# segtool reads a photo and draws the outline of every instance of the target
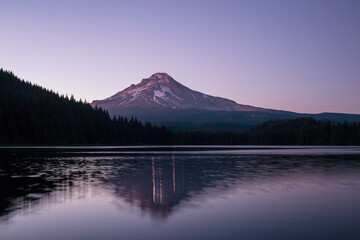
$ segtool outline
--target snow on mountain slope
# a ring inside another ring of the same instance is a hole
[[[185,109],[195,109],[221,111],[263,111],[264,109],[245,105],[238,104],[234,101],[220,97],[216,97],[201,93],[190,89],[176,81],[172,77],[165,73],[155,73],[150,78],[144,79],[137,85],[134,84],[110,97],[103,100],[96,100],[91,103],[93,107],[97,106],[108,109],[140,108]]]

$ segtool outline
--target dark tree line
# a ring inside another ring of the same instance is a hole
[[[303,118],[270,120],[257,125],[253,127],[248,131],[215,133],[211,132],[179,132],[174,134],[175,142],[182,144],[204,144],[245,145],[360,145],[360,122],[356,123],[333,123],[327,120],[316,120],[310,117]]]
[[[149,123],[142,124],[142,123],[133,118],[130,119],[119,117],[110,118],[108,112],[101,109],[93,109],[87,102],[77,101],[73,97],[63,96],[48,90],[41,87],[19,79],[13,73],[0,69],[0,144],[5,145],[24,145],[47,144],[90,144],[164,144],[172,140],[171,132],[164,127],[159,127],[153,126]]]
[[[333,123],[327,120],[315,120],[310,117],[305,118],[301,118],[282,120],[274,120],[265,122],[254,127],[249,132],[249,141],[255,144],[277,144],[282,145],[286,144],[295,145],[360,145],[360,122],[356,123]]]
[[[0,145],[61,145],[92,144],[107,145],[112,144],[117,145],[154,144],[206,144],[213,145],[218,144],[225,145],[238,144],[271,145],[360,145],[360,123],[335,123],[325,120],[315,120],[311,118],[301,118],[282,120],[271,120],[252,127],[249,131],[229,132],[210,132],[190,131],[172,132],[163,126],[162,127],[152,126],[150,122],[142,123],[135,118],[110,117],[107,111],[91,107],[88,103],[76,100],[72,97],[61,95],[17,78],[13,73],[0,69]]]

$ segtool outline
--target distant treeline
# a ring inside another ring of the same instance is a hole
[[[93,144],[106,145],[132,145],[149,144],[154,145],[165,144],[238,144],[286,145],[360,145],[360,123],[334,123],[324,120],[317,121],[311,118],[302,118],[283,120],[271,120],[255,126],[248,131],[230,132],[201,132],[197,131],[185,132],[172,132],[163,126],[162,127],[152,126],[150,122],[142,123],[133,118],[129,119],[120,117],[111,118],[106,110],[94,109],[87,103],[82,101],[77,101],[72,97],[61,95],[17,78],[13,73],[0,69],[0,145],[89,145]]]
[[[310,117],[303,118],[299,118],[282,120],[269,120],[253,127],[249,131],[216,133],[206,132],[181,132],[175,133],[175,142],[182,144],[210,144],[257,145],[360,145],[360,122],[348,124],[349,123],[333,123],[327,120],[316,120]]]

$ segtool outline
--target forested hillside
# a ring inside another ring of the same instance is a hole
[[[360,145],[360,122],[356,123],[337,123],[326,120],[316,120],[310,117],[306,117],[304,118],[270,120],[257,125],[247,131],[214,133],[215,132],[179,132],[175,134],[175,142],[182,144],[220,144],[273,145]]]
[[[282,120],[273,120],[265,122],[254,127],[249,132],[249,140],[256,144],[268,144],[311,145],[360,145],[360,122],[356,123],[334,123],[327,120],[316,120],[310,117],[305,118],[301,118]]]
[[[0,145],[79,145],[83,144],[90,145],[131,145],[148,144],[152,145],[163,144],[227,144],[282,145],[360,145],[360,123],[338,123],[325,120],[316,120],[310,117],[288,119],[270,120],[257,125],[246,131],[230,131],[222,132],[200,131],[185,131],[171,132],[167,128],[152,126],[149,122],[143,123],[133,118],[129,119],[121,117],[111,118],[106,110],[91,107],[88,103],[77,101],[72,97],[63,96],[33,84],[19,79],[13,73],[0,69]]]
[[[135,119],[117,118],[111,119],[108,113],[101,109],[93,109],[89,104],[76,100],[72,97],[63,96],[43,88],[21,80],[12,73],[1,69],[0,72],[0,144],[4,145],[39,144],[151,144],[163,144],[170,140],[171,134],[166,128],[152,127],[150,123],[144,125]]]

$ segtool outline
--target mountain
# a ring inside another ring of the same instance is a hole
[[[352,114],[323,113],[321,114],[302,114],[293,112],[269,109],[239,104],[234,101],[224,98],[211,96],[191,89],[174,80],[172,77],[165,73],[155,73],[148,78],[144,79],[138,84],[134,84],[110,97],[103,100],[96,100],[91,103],[93,107],[97,106],[107,110],[112,115],[118,115],[130,117],[136,117],[141,120],[148,121],[159,125],[163,124],[173,130],[207,130],[216,131],[248,129],[255,125],[267,120],[276,119],[286,119],[298,117],[312,117],[316,119],[326,119],[331,121],[340,122],[346,121],[351,122],[356,121],[360,121],[360,115]]]
[[[92,106],[100,106],[108,110],[112,109],[137,108],[139,107],[144,108],[183,109],[193,109],[217,111],[263,111],[264,109],[259,108],[246,105],[237,104],[236,102],[225,98],[211,96],[200,92],[195,91],[181,84],[165,73],[155,73],[150,78],[144,79],[137,85],[134,84],[110,97],[103,100],[93,101]]]
[[[360,123],[344,124],[335,124],[328,121],[317,121],[311,118],[300,118],[263,122],[268,118],[294,118],[294,113],[276,111],[269,113],[264,110],[254,111],[225,111],[190,109],[177,109],[162,107],[140,107],[126,108],[135,111],[129,115],[140,115],[146,118],[151,118],[166,122],[171,129],[208,130],[208,132],[188,131],[173,132],[164,127],[154,127],[148,122],[144,124],[135,119],[116,117],[111,118],[107,112],[102,109],[94,108],[88,104],[68,97],[19,79],[13,73],[0,69],[0,146],[7,145],[63,145],[92,144],[121,145],[148,144],[154,145],[159,144],[178,144],[183,145],[190,144],[194,145],[208,144],[213,145],[236,144],[322,144],[344,145],[360,143]],[[317,117],[323,119],[327,117],[342,119],[355,120],[360,115],[322,114]],[[249,128],[259,121],[264,123],[254,126],[248,131],[235,132],[230,130],[242,128]],[[74,149],[68,151],[78,151]]]

